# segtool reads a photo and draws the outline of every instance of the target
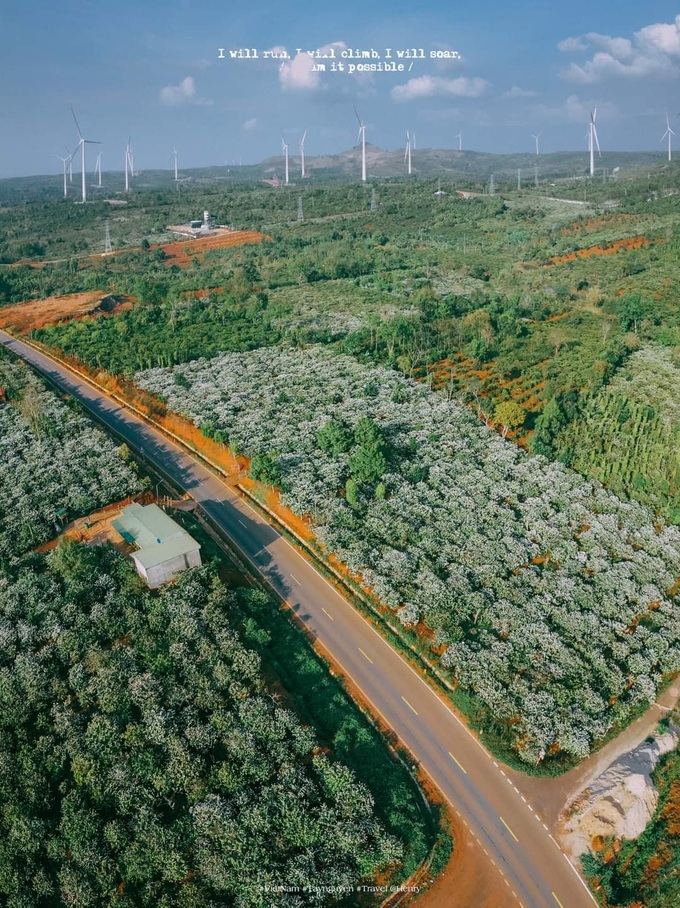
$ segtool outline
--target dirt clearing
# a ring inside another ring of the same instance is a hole
[[[29,300],[6,306],[0,308],[0,328],[12,328],[15,332],[23,333],[62,321],[89,316],[107,316],[131,308],[134,298],[126,295],[106,293],[100,290],[96,290],[61,296],[54,296],[39,300]]]
[[[188,267],[195,255],[200,260],[205,252],[210,250],[234,247],[250,243],[257,243],[270,238],[256,231],[244,230],[237,231],[227,230],[220,230],[208,236],[195,239],[186,238],[160,247],[165,251],[166,256],[165,263],[169,265],[176,265],[182,268]]]

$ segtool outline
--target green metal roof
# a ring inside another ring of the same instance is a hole
[[[135,502],[122,510],[120,517],[111,522],[125,541],[134,543],[139,549],[133,553],[134,560],[147,569],[182,555],[200,549],[200,544],[185,530],[156,505],[141,506]]]

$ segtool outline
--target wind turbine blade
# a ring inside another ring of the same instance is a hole
[[[353,105],[354,112],[360,127],[363,125],[361,120],[359,116],[355,106]]]
[[[593,134],[598,153],[598,154],[601,158],[601,151],[600,149],[599,142],[596,129],[594,123],[593,124]]]
[[[71,110],[80,139],[82,140],[83,137],[77,120],[73,106],[71,104]]]
[[[300,145],[304,145],[304,144],[306,137],[307,130],[305,130],[305,131],[302,138],[300,142]]]

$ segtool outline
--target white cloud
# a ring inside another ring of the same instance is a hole
[[[560,107],[552,107],[542,104],[537,105],[533,113],[535,117],[557,120],[567,120],[586,125],[590,119],[590,112],[597,106],[598,124],[601,114],[610,119],[617,115],[616,107],[612,103],[593,100],[582,100],[577,95],[571,94]]]
[[[569,53],[583,51],[587,49],[587,44],[580,38],[570,37],[558,43],[558,48],[560,51]]]
[[[325,87],[322,78],[323,72],[316,69],[317,64],[323,64],[328,65],[331,61],[313,57],[304,51],[291,58],[282,62],[279,69],[279,81],[283,90],[292,91],[314,91]],[[318,49],[321,55],[327,53],[333,48],[337,56],[339,51],[347,48],[345,42],[337,41],[323,46]]]
[[[454,79],[425,75],[413,78],[404,84],[396,86],[391,90],[391,97],[398,102],[412,100],[418,98],[440,96],[473,97],[479,97],[484,94],[491,85],[487,80],[480,78],[459,77]]]
[[[513,85],[511,89],[503,93],[503,98],[508,99],[512,99],[536,97],[538,93],[536,91],[523,89],[516,85]]]
[[[649,25],[634,33],[632,40],[624,37],[617,37],[591,32],[579,37],[566,39],[557,45],[560,50],[568,52],[580,52],[593,48],[598,48],[588,60],[581,64],[573,63],[562,73],[565,79],[582,84],[591,84],[610,78],[636,79],[649,77],[662,78],[673,78],[680,75],[680,14],[671,24],[661,23]]]
[[[255,130],[258,126],[258,122],[257,118],[252,118],[247,120],[243,123],[242,127],[245,132],[251,132]]]
[[[159,95],[160,102],[167,106],[196,105],[207,105],[212,104],[212,101],[199,97],[196,92],[195,82],[192,76],[187,76],[177,85],[170,85],[166,86],[160,90]]]

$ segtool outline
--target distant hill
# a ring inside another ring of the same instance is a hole
[[[412,178],[441,178],[459,180],[462,186],[486,183],[493,173],[498,188],[516,186],[518,169],[525,185],[535,180],[550,181],[588,176],[588,152],[555,152],[537,156],[532,153],[496,154],[455,149],[419,148],[412,151]],[[179,191],[188,184],[221,181],[238,184],[278,179],[283,183],[285,172],[282,154],[248,165],[228,165],[183,169],[178,184],[174,183],[172,169],[142,171],[133,179],[132,192],[176,185]],[[323,182],[359,180],[361,170],[361,146],[358,145],[334,155],[306,156],[306,178],[301,179],[299,155],[289,155],[289,183],[299,186]],[[36,196],[54,198],[62,197],[62,174],[0,179],[0,203],[13,203]],[[665,152],[624,152],[610,151],[596,159],[596,178],[609,177],[616,168],[623,172],[644,168],[657,168],[667,164]],[[407,177],[403,149],[388,150],[366,143],[367,179]],[[95,200],[123,194],[123,172],[105,172],[102,176],[102,189],[88,186],[88,198]],[[69,196],[77,202],[80,192],[79,178],[69,185]]]

